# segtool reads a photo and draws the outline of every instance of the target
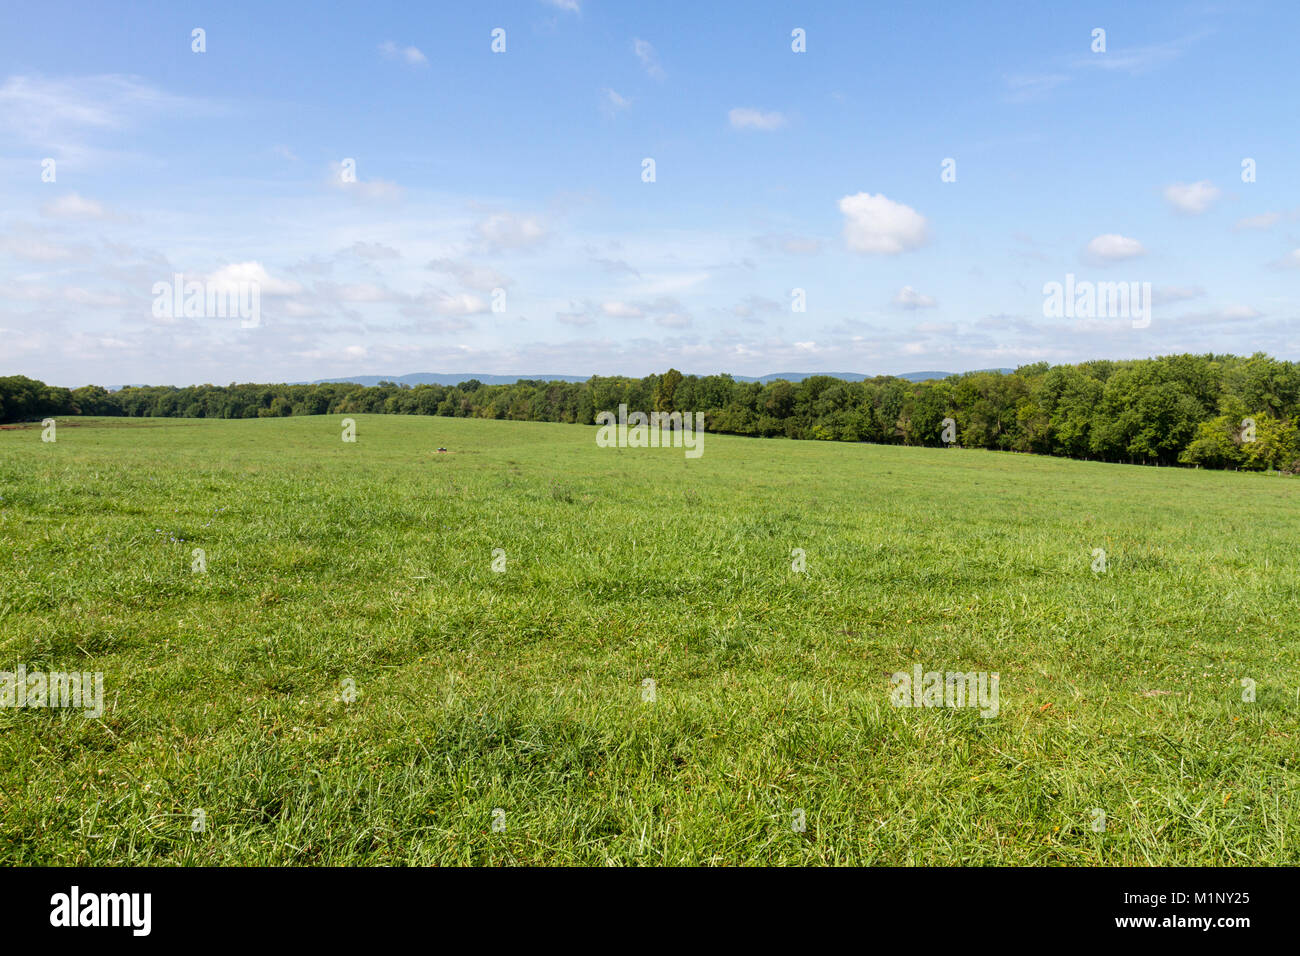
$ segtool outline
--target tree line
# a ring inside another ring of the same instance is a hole
[[[1010,373],[976,372],[921,383],[884,375],[854,383],[819,374],[800,381],[737,382],[728,375],[688,376],[674,370],[641,378],[599,376],[577,383],[531,380],[492,386],[471,379],[454,386],[332,383],[307,385],[133,386],[114,391],[93,385],[67,390],[21,376],[0,378],[0,422],[32,421],[59,415],[212,418],[229,419],[331,414],[382,413],[594,424],[595,414],[626,404],[631,411],[703,411],[708,431],[750,436],[934,446],[944,444],[945,418],[954,421],[947,435],[961,446],[1118,462],[1300,472],[1300,365],[1257,353],[1247,358],[1229,355],[1175,355],[1148,359],[1023,366]]]

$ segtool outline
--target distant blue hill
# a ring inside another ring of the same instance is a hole
[[[351,383],[374,387],[381,382],[394,382],[400,385],[414,386],[422,384],[455,385],[472,380],[491,385],[513,384],[522,380],[537,381],[586,382],[591,376],[553,374],[497,375],[482,373],[413,373],[399,376],[368,375],[323,379],[310,382],[290,382],[291,385],[340,383]],[[798,382],[813,376],[824,376],[851,382],[861,381],[877,376],[845,372],[783,372],[757,377],[733,375],[734,381],[768,383],[782,379],[792,382]],[[892,376],[914,382],[942,379],[961,373],[938,371],[921,371],[897,374]],[[144,384],[107,386],[107,391],[114,392],[127,387],[150,387]],[[998,372],[1006,374],[1013,372],[1012,368],[974,370],[984,372]]]

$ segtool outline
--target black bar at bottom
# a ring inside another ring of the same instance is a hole
[[[677,870],[670,874],[651,870],[180,869],[9,869],[0,872],[7,936],[13,943],[35,935],[75,936],[81,942],[112,937],[128,942],[189,940],[333,945],[396,943],[431,930],[438,939],[453,928],[498,943],[513,932],[534,943],[543,939],[664,944],[692,925],[730,939],[791,934],[807,941],[845,932],[862,941],[951,945],[1135,937],[1145,940],[1201,938],[1229,944],[1256,929],[1279,931],[1288,925],[1294,872],[1280,869],[925,869]]]

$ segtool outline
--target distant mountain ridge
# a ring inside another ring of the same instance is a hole
[[[370,387],[386,381],[409,386],[428,384],[450,386],[473,380],[488,385],[510,385],[522,380],[547,382],[554,381],[577,383],[588,381],[592,376],[545,374],[500,375],[483,373],[429,373],[425,372],[398,376],[366,375],[320,379],[308,382],[300,381],[281,383],[289,385],[313,385],[339,383],[352,383]],[[758,377],[735,375],[730,376],[737,382],[758,382],[764,384],[783,379],[792,382],[798,382],[813,376],[824,376],[851,382],[863,381],[884,373],[873,375],[849,372],[781,372]],[[965,373],[938,371],[919,371],[897,374],[890,376],[913,382],[941,379]],[[131,387],[151,387],[142,383],[107,386],[105,390],[112,392]],[[996,372],[1007,374],[1014,372],[1013,368],[974,369],[972,372]],[[634,378],[643,376],[624,376]]]

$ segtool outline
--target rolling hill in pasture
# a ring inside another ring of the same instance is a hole
[[[356,442],[344,442],[340,415],[247,420],[65,419],[49,443],[38,426],[0,431],[0,670],[103,672],[104,715],[49,708],[0,708],[0,860],[7,864],[1053,864],[1300,864],[1300,481],[1274,475],[1137,467],[979,451],[704,435],[703,457],[688,461],[680,448],[598,448],[590,426],[394,415],[355,415]],[[970,707],[894,707],[892,674],[921,671],[997,673],[1000,698],[995,717]]]

